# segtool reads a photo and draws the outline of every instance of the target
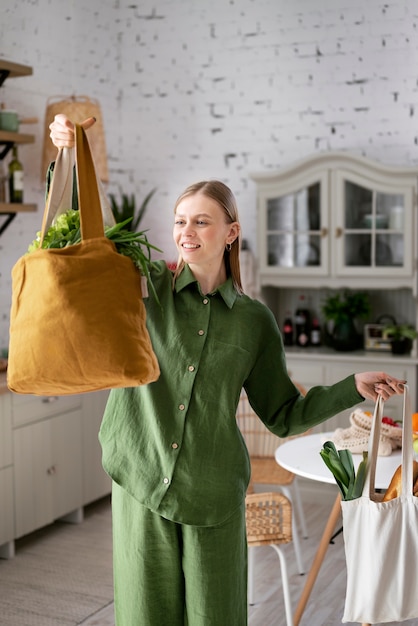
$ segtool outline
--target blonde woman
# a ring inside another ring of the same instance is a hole
[[[111,391],[100,431],[104,467],[113,480],[112,510],[113,514],[115,609],[116,626],[245,626],[247,622],[247,556],[244,503],[250,472],[249,457],[234,416],[243,386],[256,413],[269,429],[280,437],[299,433],[368,398],[374,401],[379,393],[384,399],[402,392],[402,382],[380,371],[355,374],[332,386],[312,388],[303,398],[288,376],[281,334],[270,309],[242,293],[239,263],[241,229],[235,199],[230,189],[220,181],[208,180],[191,185],[179,197],[174,208],[173,235],[179,257],[176,271],[172,272],[163,261],[155,262],[152,277],[162,308],[150,296],[146,299],[148,328],[161,371],[159,381],[141,387]],[[74,145],[73,124],[63,116],[57,116],[51,126],[51,137],[57,148]],[[87,120],[86,128],[95,120]]]

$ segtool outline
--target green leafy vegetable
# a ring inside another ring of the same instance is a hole
[[[343,500],[350,500],[355,499],[361,496],[363,490],[366,474],[368,452],[363,452],[363,459],[360,464],[356,475],[351,452],[348,450],[337,450],[333,442],[327,440],[324,444],[320,454],[325,463],[333,475],[341,492]]]
[[[161,250],[150,243],[145,235],[146,231],[134,232],[124,227],[132,220],[132,216],[126,220],[104,229],[105,236],[114,243],[117,251],[121,254],[130,258],[135,265],[146,278],[150,289],[158,302],[158,298],[150,276],[150,269],[152,265],[151,254],[152,249],[161,253]],[[61,248],[80,243],[81,239],[79,211],[70,209],[58,217],[46,232],[41,247],[40,242],[41,233],[37,232],[37,238],[28,246],[28,254],[38,249]]]

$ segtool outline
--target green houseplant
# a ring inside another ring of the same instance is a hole
[[[384,327],[384,336],[391,340],[391,350],[393,354],[405,354],[410,352],[412,348],[412,342],[418,335],[417,331],[409,325],[405,324],[394,324]]]
[[[327,297],[322,307],[322,312],[326,320],[331,323],[331,329],[328,333],[328,342],[335,350],[344,351],[354,350],[360,348],[362,344],[362,337],[357,331],[354,319],[366,318],[370,313],[370,306],[368,294],[361,292],[351,292],[347,291],[340,293],[332,294]]]
[[[127,224],[126,228],[136,233],[136,231],[145,213],[150,200],[157,189],[152,189],[146,196],[137,209],[135,194],[124,194],[120,188],[120,200],[118,200],[114,194],[109,194],[109,197],[113,214],[117,223],[126,221],[127,219],[132,218],[131,222]]]

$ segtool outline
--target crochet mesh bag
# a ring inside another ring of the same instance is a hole
[[[350,427],[345,429],[337,428],[331,440],[335,445],[337,449],[347,449],[354,453],[361,453],[368,450],[368,443],[371,430],[372,420],[372,416],[359,409],[355,409],[350,416]],[[381,456],[389,456],[393,450],[402,447],[402,428],[382,423],[380,437],[378,454]]]

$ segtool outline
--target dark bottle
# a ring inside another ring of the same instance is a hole
[[[9,163],[8,170],[9,168],[9,203],[23,203],[23,167],[21,163],[18,158],[17,147],[13,145],[12,152],[12,159]]]
[[[292,346],[294,341],[294,336],[293,338],[294,333],[293,324],[289,311],[288,313],[287,311],[283,326],[283,335],[284,345],[287,346]]]
[[[321,331],[318,319],[314,318],[312,321],[312,325],[310,335],[310,340],[311,346],[320,346],[321,344]]]
[[[0,161],[0,203],[5,203],[6,201],[6,186],[8,178],[6,172],[3,162],[4,161]]]
[[[295,317],[296,335],[296,345],[303,347],[307,347],[310,343],[310,311],[306,308],[305,297],[300,295],[298,308],[297,308]]]

